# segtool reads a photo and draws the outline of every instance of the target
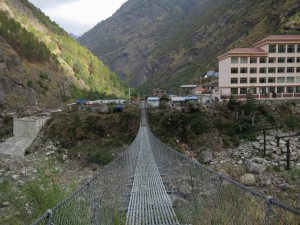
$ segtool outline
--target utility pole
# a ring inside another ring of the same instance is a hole
[[[130,86],[129,87],[129,105],[131,100],[131,99]]]

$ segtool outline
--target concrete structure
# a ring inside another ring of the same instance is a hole
[[[218,57],[219,63],[219,87],[222,98],[229,98],[230,95],[234,95],[239,99],[245,99],[248,92],[252,93],[254,98],[261,99],[275,98],[284,99],[293,99],[300,98],[300,35],[271,35],[254,44],[253,48],[235,48]]]
[[[22,137],[26,138],[27,137],[31,138],[35,138],[38,134],[41,128],[42,128],[49,118],[50,117],[31,117],[29,118],[14,118],[13,125],[13,133],[15,137]]]
[[[13,131],[14,137],[12,137],[8,139],[4,142],[0,144],[0,154],[12,155],[17,156],[21,156],[21,157],[25,155],[25,150],[31,145],[33,141],[37,136],[40,130],[50,117],[43,116],[43,117],[18,118],[14,118],[13,125]]]

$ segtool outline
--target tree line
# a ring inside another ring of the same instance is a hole
[[[29,32],[24,28],[22,27],[20,23],[9,17],[5,11],[0,11],[0,34],[5,40],[9,44],[17,51],[19,55],[25,58],[30,61],[47,61],[50,59],[51,53],[47,47],[44,42],[40,41],[33,33]]]

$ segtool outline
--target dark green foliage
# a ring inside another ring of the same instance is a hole
[[[6,138],[12,135],[13,131],[13,117],[9,115],[6,115],[2,117],[0,115],[0,141],[2,138]]]
[[[116,148],[130,143],[137,133],[139,126],[139,119],[140,111],[138,107],[126,106],[124,110],[120,113],[102,114],[93,113],[86,111],[78,111],[59,114],[49,121],[47,126],[46,133],[47,138],[51,139],[51,140],[60,142],[62,147],[70,149],[70,154],[73,155],[81,154],[85,156],[88,161],[103,164],[108,163],[112,158],[112,151]]]
[[[22,56],[31,61],[49,61],[51,54],[46,45],[35,37],[35,35],[29,32],[25,29],[17,22],[13,19],[10,19],[5,12],[0,10],[0,35]]]
[[[206,113],[201,111],[196,104],[190,103],[190,104],[197,108],[189,113],[179,113],[170,111],[170,109],[158,110],[148,109],[149,123],[151,128],[156,135],[163,141],[178,149],[178,143],[176,143],[176,140],[182,143],[188,144],[193,148],[197,148],[199,143],[204,143],[200,136],[209,132],[213,126],[212,121]]]
[[[27,80],[27,86],[31,88],[33,87],[33,83],[30,79],[28,82]]]
[[[102,149],[93,149],[91,153],[88,154],[88,161],[92,163],[96,163],[101,165],[105,165],[109,163],[113,158],[111,152],[106,151]]]
[[[296,115],[288,115],[284,120],[286,126],[290,129],[296,129],[296,130],[298,129],[299,131],[300,127],[300,117]]]

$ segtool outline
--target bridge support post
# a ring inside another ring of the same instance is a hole
[[[265,219],[265,225],[272,225],[272,223],[271,218],[274,212],[272,208],[272,203],[273,197],[271,196],[266,196],[265,201],[266,206]]]
[[[47,213],[46,220],[46,225],[52,225],[51,220],[52,222],[52,219],[53,213],[51,209],[49,209],[45,212]]]

